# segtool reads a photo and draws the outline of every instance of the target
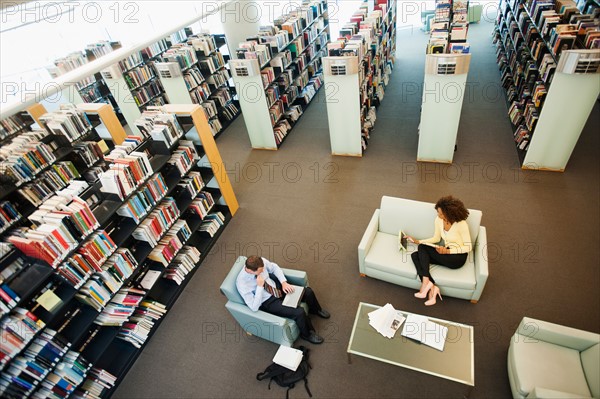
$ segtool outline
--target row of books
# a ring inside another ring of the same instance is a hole
[[[134,151],[129,154],[123,155],[119,158],[113,159],[108,169],[101,174],[100,179],[102,186],[101,191],[105,193],[115,194],[122,200],[128,196],[141,184],[154,173],[151,165],[149,156],[147,152],[140,152]]]
[[[193,270],[200,260],[201,254],[199,250],[192,246],[184,246],[171,264],[167,268],[164,275],[164,278],[174,281],[176,284],[181,285],[189,273]]]
[[[134,347],[139,348],[145,343],[156,321],[162,318],[167,311],[166,306],[156,301],[143,301],[126,324],[125,322],[116,337],[132,344]]]
[[[104,159],[104,154],[98,142],[92,141],[86,141],[73,144],[73,149],[76,154],[81,158],[86,166],[89,167],[93,165],[99,161]]]
[[[148,256],[148,259],[160,263],[166,267],[170,264],[186,242],[191,236],[192,232],[185,220],[180,219],[173,224],[173,225],[161,239]]]
[[[21,299],[19,295],[18,295],[6,284],[0,284],[0,315],[3,315],[9,313],[11,309],[15,308],[19,303]]]
[[[202,56],[206,57],[210,55],[216,51],[216,45],[215,40],[213,36],[209,34],[196,34],[189,37],[187,43],[191,45],[195,50],[200,52]]]
[[[145,291],[130,287],[128,288],[123,288],[119,290],[94,321],[95,324],[106,326],[120,326],[127,322],[129,318],[134,312],[136,308],[146,295]]]
[[[139,119],[135,122],[136,125],[145,137],[152,137],[153,141],[164,141],[167,147],[171,147],[177,140],[183,136],[184,132],[178,121],[176,116],[172,114],[163,112],[157,109],[153,109],[151,110],[145,110]]]
[[[141,65],[131,70],[125,74],[123,76],[128,85],[130,90],[136,90],[148,82],[156,77],[155,70],[154,72],[153,66],[147,65]]]
[[[117,378],[105,370],[93,367],[88,373],[87,377],[81,386],[72,393],[71,397],[75,399],[99,399],[106,396],[104,395],[113,388],[116,382]]]
[[[205,216],[199,230],[208,233],[213,238],[218,231],[225,223],[225,216],[220,212],[215,212]]]
[[[3,369],[8,362],[15,356],[20,353],[41,330],[45,327],[45,323],[26,309],[17,307],[13,309],[12,313],[0,320],[0,332],[2,345],[0,345],[0,369]],[[35,346],[29,347],[32,351],[39,348]],[[0,376],[4,375],[2,372]]]
[[[0,204],[0,233],[4,232],[16,222],[22,218],[21,214],[17,208],[9,201],[2,201]]]
[[[48,135],[45,131],[36,130],[22,134],[14,139],[8,144],[0,147],[0,170],[12,179],[17,186],[34,179],[36,175],[56,161],[56,157],[53,152],[58,148],[58,144],[53,141],[47,144],[41,141]]]
[[[188,91],[190,91],[195,88],[201,84],[206,80],[198,68],[195,66],[184,72],[184,80],[186,84]]]
[[[100,230],[92,235],[88,240],[82,244],[75,254],[70,257],[57,268],[58,273],[64,277],[72,286],[78,289],[96,272],[103,272],[102,268],[106,261],[114,254],[117,249],[116,245],[110,236],[104,230]]]
[[[61,360],[68,359],[67,356],[70,344],[57,334],[55,330],[47,328],[39,334],[27,348],[24,352],[19,351],[21,354],[13,359],[10,365],[0,376],[0,392],[3,397],[28,398],[36,388],[40,387],[36,394],[56,382],[55,373],[59,368]]]
[[[236,52],[238,59],[256,59],[261,67],[268,63],[271,58],[271,47],[267,45],[259,44],[257,41],[251,40],[250,41],[242,42],[240,43]]]
[[[179,43],[180,44],[175,44],[168,50],[163,53],[161,57],[164,62],[173,62],[178,64],[182,71],[190,68],[195,65],[198,61],[196,54],[196,50],[192,46],[187,44]]]
[[[77,197],[69,198],[57,195],[46,201],[29,219],[38,225],[32,228],[24,228],[12,230],[8,240],[25,254],[34,258],[43,260],[55,268],[71,251],[79,246],[79,241],[99,227],[99,223],[86,202]]]
[[[179,172],[180,176],[185,175],[193,166],[200,159],[193,142],[189,140],[180,140],[177,150],[173,151],[172,155],[168,161],[169,164],[175,166]]]
[[[41,384],[39,389],[33,394],[32,398],[38,399],[42,399],[50,397],[59,398],[69,398],[76,388],[82,383],[91,367],[93,365],[88,361],[78,352],[70,350],[65,354],[63,359],[44,380]]]
[[[9,137],[18,133],[27,128],[27,126],[19,115],[14,115],[0,121],[0,140],[4,140]]]
[[[147,58],[152,59],[156,57],[165,51],[169,48],[169,42],[164,38],[154,43],[148,47],[142,50],[142,54],[146,56]]]
[[[102,272],[97,272],[89,278],[89,280],[80,288],[78,293],[75,295],[78,300],[90,306],[98,311],[102,311],[105,305],[111,300],[114,295],[122,286],[125,281],[132,275],[138,264],[131,252],[126,248],[120,248],[102,265]]]
[[[164,90],[159,80],[151,80],[150,83],[141,87],[137,90],[132,93],[132,94],[137,105],[141,108],[147,105],[149,105],[152,100],[164,94]],[[155,103],[151,105],[156,105]]]
[[[117,210],[117,214],[132,219],[137,225],[152,208],[164,198],[168,190],[168,188],[161,173],[157,173],[140,189],[130,197],[128,201]]]
[[[203,74],[208,75],[212,74],[216,72],[220,69],[225,67],[225,62],[223,56],[219,51],[208,56],[203,58],[199,58],[198,64],[200,68],[200,70]]]
[[[215,202],[213,198],[211,193],[206,191],[201,191],[194,196],[197,197],[193,200],[188,209],[188,212],[199,217],[200,219],[204,219],[206,215],[210,212]]]
[[[51,134],[63,136],[70,142],[74,142],[87,134],[92,128],[91,123],[85,113],[72,104],[61,104],[60,109],[56,111],[44,114],[39,119],[41,125]]]
[[[126,59],[121,60],[118,64],[120,68],[120,70],[124,73],[128,72],[128,71],[141,65],[144,61],[141,52],[135,52],[127,57]]]
[[[79,173],[71,161],[64,161],[55,164],[48,170],[37,176],[34,182],[25,185],[18,190],[19,194],[36,207],[37,207],[44,201],[52,196],[56,192],[66,188],[71,184],[75,184],[74,179],[81,177]]]
[[[206,82],[203,82],[190,91],[190,95],[193,103],[197,104],[201,104],[208,99],[211,94],[211,90]]]
[[[168,229],[179,219],[180,213],[175,200],[171,197],[166,197],[146,218],[136,229],[131,235],[137,240],[146,242],[153,247],[157,245],[159,241]]]
[[[213,92],[211,99],[217,102],[221,107],[225,107],[233,98],[232,99],[231,92],[226,88],[222,87]]]
[[[204,188],[205,184],[202,176],[199,171],[190,171],[188,175],[182,178],[177,185],[177,189],[179,194],[185,193],[191,197],[191,198],[195,198],[198,194]]]

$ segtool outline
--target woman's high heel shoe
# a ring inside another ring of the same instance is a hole
[[[427,297],[427,295],[430,289],[434,286],[432,282],[429,282],[425,287],[424,291],[420,291],[414,294],[415,297],[420,298],[422,299]]]
[[[438,295],[441,301],[442,299],[443,301],[439,288],[436,286],[435,285],[431,291],[430,299],[425,302],[425,305],[428,306],[432,306],[436,304],[436,300]]]

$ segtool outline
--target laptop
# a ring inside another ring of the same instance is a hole
[[[295,290],[291,293],[286,294],[283,300],[282,304],[285,306],[295,308],[298,306],[302,298],[304,291],[305,287],[301,286],[293,285],[292,286]]]
[[[408,240],[406,235],[400,230],[398,237],[398,243],[399,251],[407,251],[408,245]]]

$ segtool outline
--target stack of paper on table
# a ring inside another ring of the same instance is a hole
[[[281,345],[278,350],[273,359],[273,362],[289,369],[293,371],[296,371],[303,357],[303,351],[287,346]]]
[[[405,319],[401,312],[394,309],[392,305],[388,303],[384,306],[368,314],[369,318],[369,324],[385,337],[392,338]]]
[[[424,316],[409,314],[404,325],[401,335],[432,347],[438,350],[443,351],[448,330],[448,328],[439,324],[430,321]]]

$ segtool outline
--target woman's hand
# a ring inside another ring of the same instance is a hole
[[[416,244],[420,244],[420,241],[416,239],[411,236],[406,235],[406,238],[410,241]]]
[[[450,254],[450,249],[442,246],[438,246],[437,245],[436,250],[439,254]]]

